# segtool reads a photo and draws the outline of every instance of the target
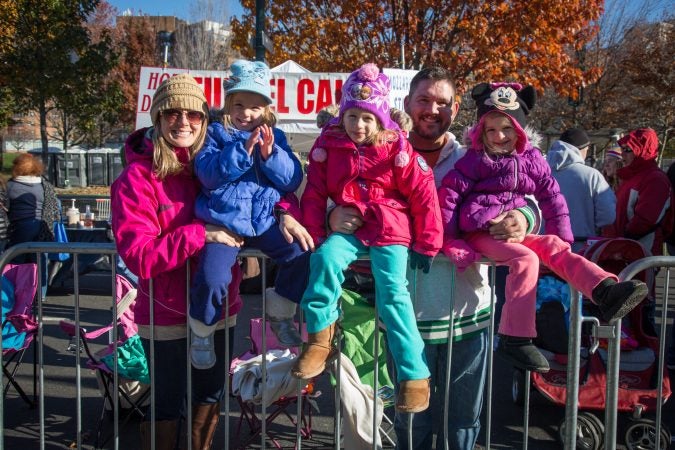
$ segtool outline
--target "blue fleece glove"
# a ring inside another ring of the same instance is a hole
[[[432,261],[432,257],[430,256],[424,255],[411,250],[410,257],[410,266],[413,270],[417,269],[421,269],[425,274],[429,273]]]

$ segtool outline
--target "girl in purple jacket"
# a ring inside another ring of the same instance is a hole
[[[548,165],[537,148],[532,145],[524,129],[525,117],[534,105],[537,94],[531,86],[523,87],[517,83],[481,83],[471,91],[477,106],[478,123],[468,132],[469,148],[466,154],[445,177],[438,192],[444,226],[444,252],[460,271],[480,258],[480,254],[510,268],[506,281],[506,302],[503,307],[499,329],[500,338],[498,352],[518,368],[546,373],[549,369],[548,361],[531,342],[535,336],[536,290],[540,260],[556,274],[573,285],[599,307],[603,320],[608,321],[622,318],[647,295],[647,285],[635,280],[618,283],[617,277],[571,251],[570,244],[573,240],[567,206]],[[496,240],[487,231],[491,221],[503,212],[525,206],[524,195],[534,195],[540,206],[545,222],[545,235],[528,234],[521,243]]]

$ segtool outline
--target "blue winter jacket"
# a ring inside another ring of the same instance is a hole
[[[223,226],[244,237],[259,236],[275,224],[273,208],[282,196],[297,189],[302,181],[303,175],[301,165],[298,159],[293,153],[282,130],[274,128],[274,150],[266,162],[260,157],[258,144],[250,157],[244,147],[251,132],[225,127],[220,123],[213,123],[209,125],[205,144],[194,159],[194,171],[201,184],[201,190],[196,203],[196,216],[206,222]]]

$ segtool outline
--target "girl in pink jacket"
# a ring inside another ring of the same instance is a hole
[[[433,256],[440,250],[442,235],[437,196],[432,172],[423,159],[414,152],[396,124],[391,121],[389,111],[390,80],[373,64],[366,64],[351,74],[343,86],[339,116],[326,125],[309,155],[308,181],[301,200],[303,222],[319,247],[310,259],[310,280],[301,302],[305,315],[308,334],[308,344],[293,368],[293,375],[304,380],[322,373],[327,361],[338,354],[332,342],[339,313],[337,303],[344,279],[343,270],[360,256],[369,254],[376,287],[376,302],[380,316],[386,326],[388,341],[401,385],[396,407],[402,412],[417,412],[427,409],[429,401],[428,367],[423,359],[423,342],[417,329],[411,301],[407,288],[406,271],[409,252],[412,268],[428,272]],[[364,217],[364,225],[352,235],[334,233],[327,237],[325,220],[328,199],[337,204],[358,208]]]
[[[560,277],[571,283],[588,298],[597,304],[605,321],[620,319],[641,302],[648,292],[645,283],[634,280],[617,283],[617,277],[571,251],[569,243],[573,241],[567,205],[547,164],[536,147],[531,144],[524,129],[525,117],[534,105],[536,94],[531,86],[523,88],[519,83],[481,83],[473,89],[472,96],[477,105],[479,122],[469,131],[470,147],[465,155],[443,179],[439,194],[444,226],[444,252],[460,270],[479,259],[478,253],[510,268],[506,283],[506,300],[499,325],[500,341],[497,352],[519,368],[540,372],[549,371],[548,361],[532,343],[531,337],[535,337],[536,289],[540,260]],[[528,234],[520,244],[496,240],[487,231],[491,221],[504,211],[525,206],[524,195],[535,195],[545,219],[546,235]]]

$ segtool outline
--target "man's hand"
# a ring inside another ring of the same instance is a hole
[[[205,243],[220,243],[232,247],[241,248],[244,243],[244,239],[240,236],[226,228],[217,226],[212,224],[206,224]]]
[[[291,214],[281,214],[279,218],[279,228],[282,234],[288,243],[292,243],[295,238],[304,251],[310,250],[315,251],[315,245],[311,236],[304,226],[297,221]]]
[[[343,206],[337,205],[329,214],[329,218],[328,220],[331,231],[347,234],[352,234],[363,225],[363,217],[358,209],[348,206]]]
[[[519,210],[511,210],[496,217],[490,221],[491,225],[489,231],[493,238],[499,240],[504,240],[510,243],[519,243],[523,241],[527,231],[528,225],[525,217]]]

